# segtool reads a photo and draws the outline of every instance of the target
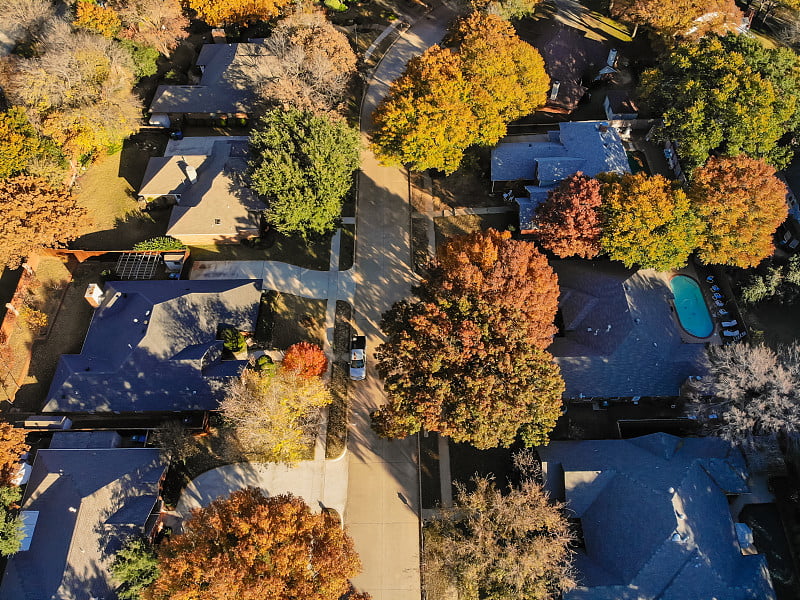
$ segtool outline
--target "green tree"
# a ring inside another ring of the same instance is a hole
[[[153,583],[159,577],[158,561],[156,553],[147,541],[139,537],[129,539],[117,553],[110,567],[111,574],[120,584],[116,590],[116,595],[122,600],[139,600],[144,589]]]
[[[232,327],[225,326],[220,332],[220,338],[223,342],[224,348],[232,352],[237,353],[246,349],[246,342],[242,333],[238,330]]]
[[[341,212],[342,200],[353,185],[353,174],[359,165],[359,134],[343,121],[334,121],[305,111],[273,109],[267,112],[252,133],[250,138],[251,150],[254,156],[250,163],[250,186],[266,198],[268,221],[280,232],[288,234],[324,233],[332,229]]]
[[[696,212],[706,226],[701,239],[699,258],[707,263],[726,264],[745,268],[755,266],[774,252],[773,236],[777,228],[787,217],[788,209],[786,198],[787,190],[785,184],[776,177],[775,169],[763,161],[741,155],[733,157],[713,157],[702,167],[695,170],[689,194]]]
[[[517,36],[511,24],[498,16],[476,12],[456,22],[444,43],[445,47],[433,46],[421,56],[410,61],[403,75],[393,83],[387,96],[374,113],[375,130],[372,139],[377,156],[388,163],[403,164],[418,170],[434,168],[450,173],[457,169],[467,147],[474,144],[493,145],[505,134],[507,123],[530,113],[545,103],[549,82],[542,58],[536,50]]]
[[[604,221],[601,242],[603,249],[612,259],[622,261],[628,268],[636,266],[664,271],[683,266],[687,263],[689,255],[699,245],[702,224],[693,210],[685,192],[670,181],[659,175],[651,176],[640,173],[636,175],[603,174],[601,191],[603,198],[602,210]]]
[[[2,486],[0,489],[0,555],[5,556],[11,555],[19,551],[23,537],[23,523],[17,512],[19,508],[17,504],[21,498],[21,490],[16,486]]]
[[[148,250],[152,251],[161,250],[182,250],[187,247],[179,240],[170,236],[161,236],[138,242],[133,246],[133,250],[140,251]]]
[[[463,485],[456,486],[458,491],[453,507],[439,510],[437,517],[428,521],[424,528],[425,548],[424,572],[426,580],[441,581],[456,592],[459,600],[558,600],[562,593],[574,587],[570,566],[572,536],[563,505],[552,503],[540,485],[526,477],[519,486],[514,486],[505,494],[499,490],[492,479],[476,476],[472,481],[474,490],[470,491]]]
[[[677,141],[682,164],[689,171],[704,163],[711,152],[727,155],[746,154],[754,158],[762,158],[778,168],[785,166],[791,156],[790,149],[780,140],[797,126],[798,101],[797,90],[800,73],[798,59],[785,50],[767,50],[729,34],[723,38],[709,36],[697,42],[678,45],[660,61],[659,66],[643,73],[640,94],[658,110],[663,111],[664,122],[663,135]]]
[[[129,54],[132,60],[134,77],[138,79],[151,76],[156,74],[158,70],[157,62],[160,55],[159,51],[153,47],[130,40],[121,40],[120,44]]]
[[[544,444],[560,413],[564,381],[546,350],[556,330],[553,324],[559,294],[556,276],[533,243],[511,240],[509,234],[491,230],[453,239],[444,246],[430,274],[414,292],[418,299],[396,303],[383,317],[382,328],[388,340],[377,349],[378,369],[384,380],[390,402],[373,414],[373,426],[382,436],[405,437],[424,428],[482,448],[510,445],[519,432],[528,444]]]

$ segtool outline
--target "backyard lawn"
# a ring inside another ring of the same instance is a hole
[[[90,250],[119,250],[131,248],[136,242],[165,234],[170,211],[159,211],[151,214],[141,213],[136,198],[136,190],[140,184],[149,157],[160,155],[163,151],[160,139],[151,137],[139,141],[126,141],[125,146],[121,152],[102,157],[89,168],[78,180],[73,191],[78,203],[86,209],[92,222],[90,230],[73,242],[72,247]]]

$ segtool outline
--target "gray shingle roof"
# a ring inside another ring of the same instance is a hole
[[[224,324],[246,331],[254,331],[260,298],[259,281],[248,280],[230,281],[132,281],[107,283],[103,303],[96,310],[80,354],[62,356],[48,394],[44,412],[163,411],[216,409],[223,384],[243,368],[245,361],[219,361],[222,342],[215,339],[218,326]]]
[[[199,85],[163,85],[158,87],[150,107],[150,113],[225,113],[248,112],[252,110],[257,100],[257,86],[260,81],[270,76],[274,57],[266,50],[263,41],[235,44],[206,44],[202,48],[196,64],[204,70]]]
[[[769,600],[775,598],[763,556],[743,556],[738,544],[725,493],[747,492],[745,466],[741,454],[724,441],[714,438],[679,438],[662,433],[629,440],[605,440],[570,442],[556,442],[539,449],[547,487],[554,496],[565,499],[568,506],[581,521],[585,546],[577,554],[580,587],[564,596],[565,600],[631,599],[642,600]],[[715,481],[724,481],[722,489]]]
[[[51,449],[38,451],[23,501],[23,511],[39,511],[29,550],[17,553],[9,559],[0,589],[0,600],[86,600],[90,598],[113,599],[115,585],[108,572],[110,562],[126,536],[143,530],[144,525],[158,499],[160,480],[166,468],[157,449]]]
[[[541,180],[541,185],[551,185],[579,171],[592,178],[603,172],[629,173],[630,169],[624,147],[616,129],[601,121],[559,122],[559,132],[548,132],[549,141],[538,141],[515,142],[508,138],[491,151],[491,181]]]

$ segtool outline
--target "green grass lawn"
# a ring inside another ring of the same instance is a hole
[[[92,223],[90,229],[73,243],[73,247],[90,250],[119,250],[131,248],[136,242],[165,234],[169,216],[169,211],[160,211],[150,214],[143,213],[139,210],[134,189],[126,178],[120,176],[120,167],[123,151],[110,156],[104,156],[95,163],[79,178],[73,191],[78,203],[87,210]]]
[[[318,270],[328,270],[330,259],[330,249],[331,235],[319,236],[313,236],[306,241],[301,237],[290,237],[278,234],[273,245],[268,248],[252,248],[237,244],[224,244],[193,246],[189,247],[192,259],[198,261],[229,260],[268,260],[284,262],[306,268]]]

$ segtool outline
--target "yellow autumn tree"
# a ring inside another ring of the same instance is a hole
[[[435,168],[450,174],[458,168],[465,149],[472,144],[493,145],[506,133],[506,123],[531,113],[545,103],[549,82],[541,56],[534,48],[520,39],[510,24],[498,16],[476,12],[457,22],[442,46],[434,46],[421,56],[410,61],[403,75],[393,83],[387,96],[374,114],[375,129],[373,139],[375,151],[379,158],[390,164],[405,164],[416,170]]]
[[[644,173],[633,175],[604,174],[601,178],[603,202],[601,206],[604,220],[601,242],[602,248],[612,259],[621,261],[628,267],[636,266],[664,271],[684,266],[690,254],[699,244],[702,224],[693,209],[686,193],[674,184],[660,175],[649,176]]]
[[[112,38],[120,31],[122,24],[119,15],[110,7],[103,6],[92,0],[78,0],[76,7],[76,18],[74,24],[75,26],[105,36],[103,37]]]
[[[291,0],[188,0],[187,5],[197,13],[197,18],[205,22],[212,27],[218,27],[226,25],[245,25],[252,22],[269,20],[279,15],[282,10],[291,4]]]

